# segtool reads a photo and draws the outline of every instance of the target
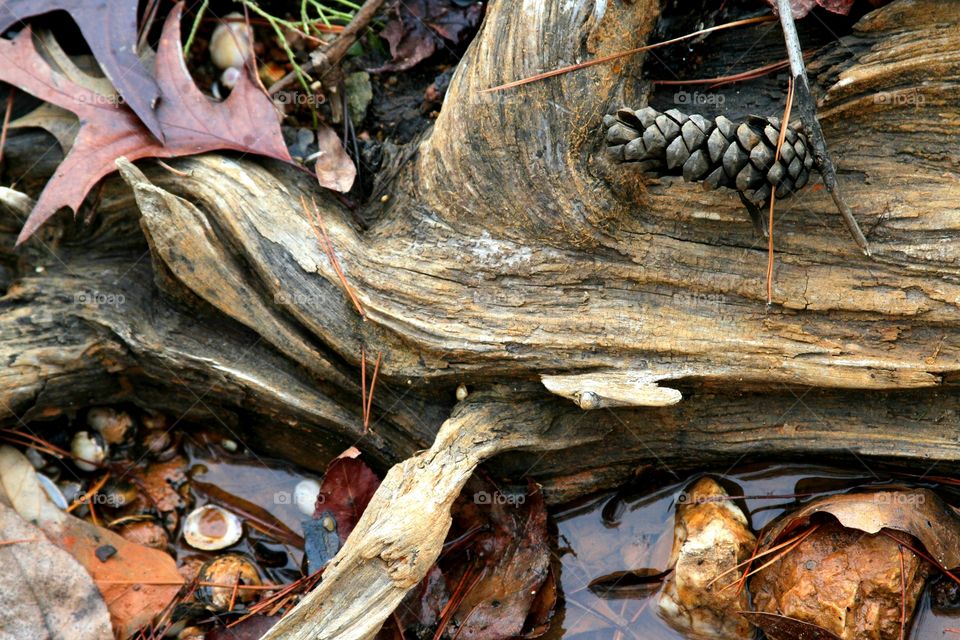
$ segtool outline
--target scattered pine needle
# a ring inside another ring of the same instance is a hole
[[[342,285],[362,319],[366,321],[366,314],[359,300],[350,286],[341,267],[336,255],[315,200],[311,200],[313,209],[308,208],[305,199],[301,194],[301,202],[308,219],[320,245],[325,251]]]
[[[784,542],[778,544],[762,552],[759,552],[759,545],[756,546],[753,553],[750,558],[739,563],[733,567],[718,575],[704,586],[708,588],[725,576],[740,569],[745,566],[749,567],[752,562],[757,559],[766,556],[792,544],[797,540],[796,536]]]
[[[2,124],[2,129],[0,129],[0,163],[2,163],[3,157],[3,153],[9,126],[9,122],[11,117],[13,104],[16,91],[11,85],[9,90],[5,112]]]
[[[73,501],[73,503],[67,507],[66,512],[69,513],[76,509],[79,506],[90,501],[90,498],[95,494],[103,487],[110,476],[110,473],[106,473],[97,481],[81,496]]]
[[[739,591],[746,582],[746,579],[756,574],[779,561],[797,547],[808,537],[819,528],[819,524],[811,527],[802,534],[795,537],[791,542],[790,546],[759,567],[749,571],[745,571],[743,575],[739,580],[730,583],[720,590],[723,591],[732,586],[737,585]]]
[[[905,568],[905,563],[904,559],[903,546],[898,544],[898,548],[900,564],[901,598],[900,640],[905,640],[906,618],[906,605],[905,601],[906,595]]]
[[[653,80],[653,86],[668,86],[699,85],[704,84],[708,85],[712,88],[740,81],[754,79],[770,73],[784,69],[789,67],[789,60],[786,59],[781,61],[736,74],[704,79],[680,80]]]
[[[768,224],[768,259],[766,277],[766,293],[768,305],[772,304],[774,260],[774,212],[776,197],[776,188],[772,188],[770,196]],[[779,162],[781,151],[789,122],[794,94],[794,80],[791,76],[789,80],[786,104],[776,146],[774,164]]]
[[[473,571],[477,565],[472,565],[464,573],[447,603],[441,611],[440,621],[432,640],[439,640],[444,633],[451,619],[465,598],[476,586],[482,578],[484,574],[483,570],[478,571],[475,577],[468,586],[464,587],[466,579]]]
[[[377,359],[375,363],[370,385],[369,394],[367,394],[366,387],[366,377],[365,368],[366,354],[363,348],[361,354],[362,397],[363,411],[363,433],[367,434],[369,430],[369,424],[371,415],[372,401],[379,370],[382,360],[382,352],[378,352]]]
[[[231,628],[254,615],[260,614],[266,611],[266,615],[274,615],[295,596],[297,590],[306,593],[313,589],[319,582],[325,569],[321,568],[320,570],[310,575],[301,578],[287,585],[276,585],[282,588],[276,593],[250,607],[247,613],[236,620],[228,624],[226,628]]]
[[[52,444],[37,436],[14,429],[0,429],[0,437],[11,442],[33,448],[58,458],[73,458],[71,453]],[[24,441],[9,440],[10,437],[22,438]]]
[[[236,579],[233,588],[227,611],[232,611],[236,603],[236,598],[238,594],[240,585],[241,575],[241,571],[237,570]]]
[[[0,547],[10,545],[31,542],[35,542],[38,540],[35,538],[30,538],[28,539],[1,540],[0,541]]]
[[[480,93],[486,93],[509,89],[519,86],[601,64],[642,52],[666,46],[716,31],[759,23],[777,21],[776,16],[768,15],[736,21],[704,29],[669,40],[627,50],[599,58],[553,70],[483,90]]]
[[[936,567],[945,575],[960,586],[960,577],[953,573],[926,552],[919,549],[909,543],[909,541],[902,539],[894,535],[887,529],[882,529],[881,532],[912,552],[930,563]]]

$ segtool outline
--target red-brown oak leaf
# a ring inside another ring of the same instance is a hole
[[[270,99],[247,74],[243,74],[228,98],[223,103],[215,103],[202,94],[193,82],[183,61],[179,38],[182,2],[171,11],[165,22],[156,58],[157,80],[164,98],[156,110],[166,137],[162,146],[141,124],[136,115],[125,105],[77,85],[49,66],[35,49],[30,29],[25,29],[12,41],[0,39],[0,78],[37,97],[73,112],[80,118],[81,126],[73,147],[43,190],[18,237],[18,244],[22,242],[63,206],[76,212],[86,195],[101,178],[115,170],[115,160],[122,156],[130,160],[152,157],[164,158],[196,154],[212,150],[225,149],[257,154],[293,162],[283,140],[276,111]]]

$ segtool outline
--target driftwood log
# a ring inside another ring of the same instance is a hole
[[[385,486],[413,488],[432,476],[438,504],[447,506],[472,468],[501,450],[484,466],[499,477],[533,477],[554,503],[621,482],[645,464],[671,471],[749,461],[832,457],[946,472],[960,455],[960,242],[960,28],[954,1],[899,0],[865,16],[850,34],[816,51],[808,61],[823,123],[847,198],[872,247],[868,258],[852,244],[827,192],[811,186],[778,207],[773,305],[765,306],[766,247],[735,196],[668,178],[653,179],[609,160],[604,151],[601,118],[621,106],[663,103],[664,95],[639,80],[643,55],[502,92],[484,93],[484,88],[647,43],[658,19],[658,2],[492,0],[482,29],[458,67],[436,125],[383,169],[369,203],[353,212],[289,166],[224,155],[206,155],[173,162],[183,176],[150,162],[118,163],[122,176],[106,180],[94,214],[54,220],[23,248],[12,248],[28,202],[20,192],[3,190],[0,326],[0,416],[9,425],[50,418],[94,402],[124,401],[222,425],[255,449],[319,469],[352,443],[384,468],[429,447],[447,418],[435,447],[392,471]],[[433,537],[376,539],[379,523],[390,523],[390,502],[381,494],[336,562],[356,569],[371,590],[415,583],[416,570],[400,571],[398,545],[428,556],[447,527],[432,527]],[[37,153],[40,133],[16,134],[7,141],[7,169],[32,196],[51,164]],[[729,91],[730,116],[780,114],[784,94],[770,80]],[[360,317],[302,210],[300,197],[316,200],[335,253],[366,315]],[[359,375],[360,352],[383,355],[370,433],[363,434]],[[715,66],[750,65],[752,45],[772,42],[758,26],[715,47]],[[365,637],[378,621],[347,629],[315,628],[313,637]],[[475,452],[450,454],[467,441],[451,432],[466,424],[479,435]],[[458,384],[474,392],[451,419]],[[506,438],[502,445],[483,444],[491,433]]]

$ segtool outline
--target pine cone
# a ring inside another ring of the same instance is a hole
[[[738,190],[753,203],[762,204],[768,201],[772,190],[776,189],[776,197],[782,198],[802,188],[807,182],[814,162],[807,139],[799,126],[788,126],[778,163],[774,161],[780,126],[780,119],[750,116],[746,122],[737,124],[722,116],[710,120],[696,114],[688,116],[674,109],[661,113],[649,106],[636,111],[621,108],[616,115],[605,115],[606,139],[609,151],[620,161],[637,162],[642,170],[663,174],[683,175],[686,181],[702,181],[710,188],[723,186]]]

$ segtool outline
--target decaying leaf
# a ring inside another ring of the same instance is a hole
[[[740,613],[762,630],[770,640],[840,640],[838,636],[827,630],[813,624],[785,616],[776,614],[752,611],[744,611]]]
[[[127,637],[148,623],[167,606],[177,593],[183,581],[172,558],[165,553],[129,542],[117,534],[65,513],[52,504],[40,486],[34,468],[23,454],[8,445],[0,448],[0,492],[21,517],[36,524],[51,542],[71,555],[92,577],[108,607],[114,630],[121,637]]]
[[[109,613],[97,587],[85,569],[68,553],[51,543],[38,528],[28,523],[0,498],[0,564],[3,568],[3,586],[0,590],[0,636],[7,640],[51,640],[55,639],[96,640],[110,640],[113,636]]]
[[[156,141],[127,107],[70,81],[62,72],[51,67],[37,52],[29,29],[24,29],[14,41],[0,40],[0,54],[6,62],[0,68],[0,79],[78,115],[82,123],[73,147],[41,194],[18,238],[21,243],[59,209],[66,206],[76,212],[84,197],[101,178],[114,170],[116,159],[123,156],[130,160],[148,157],[170,157],[195,154],[217,149],[228,149],[268,156],[290,162],[291,158],[284,144],[272,102],[245,72],[226,101],[214,104],[200,92],[186,71],[179,40],[182,4],[177,4],[166,20],[157,55],[157,81],[165,98],[156,109],[166,137],[165,146]]]
[[[470,3],[465,5],[454,0],[407,0],[393,3],[391,11],[393,17],[381,34],[389,42],[392,61],[374,71],[401,71],[411,68],[432,55],[439,47],[447,46],[446,42],[457,45],[478,26],[483,16],[484,6],[480,3]]]
[[[450,622],[451,635],[467,640],[494,640],[518,637],[522,632],[538,593],[548,576],[550,552],[543,495],[535,483],[530,482],[525,493],[505,494],[489,483],[480,484],[475,477],[467,487],[466,496],[473,500],[460,500],[455,517],[459,526],[475,530],[478,525],[487,531],[478,534],[470,547],[475,555],[483,559],[482,577],[468,587]],[[554,602],[549,602],[545,608],[552,610]]]
[[[588,585],[591,591],[602,596],[609,595],[617,597],[647,597],[657,592],[673,570],[662,571],[651,568],[644,568],[611,573],[592,580]]]
[[[338,534],[342,543],[346,541],[379,486],[380,482],[375,473],[359,458],[341,457],[333,461],[329,466],[321,484],[321,489],[317,500],[315,517],[319,518],[325,512],[329,512],[334,517]]]
[[[349,191],[355,180],[357,173],[356,167],[349,155],[345,151],[339,138],[334,130],[326,124],[320,124],[317,130],[317,141],[319,148],[319,155],[316,160],[315,171],[320,185],[326,188],[345,193]]]
[[[27,18],[57,10],[67,11],[78,26],[88,45],[107,76],[149,131],[160,141],[164,140],[164,133],[154,108],[161,95],[161,89],[143,66],[135,51],[138,39],[137,14],[139,4],[137,0],[108,1],[70,0],[6,0],[0,3],[0,33]]]

